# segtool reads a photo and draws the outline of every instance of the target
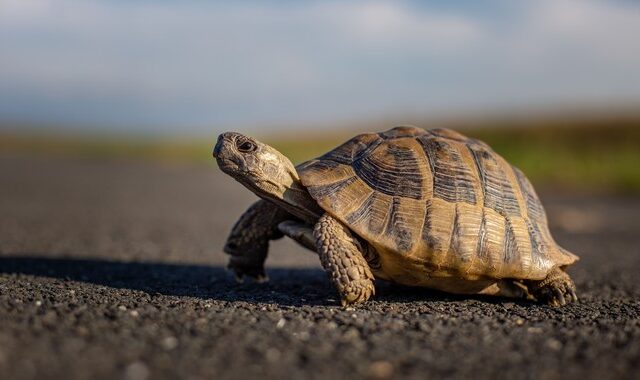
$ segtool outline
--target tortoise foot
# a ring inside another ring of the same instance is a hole
[[[576,294],[576,286],[566,272],[556,267],[545,279],[534,284],[531,288],[532,295],[540,302],[554,307],[558,307],[566,305],[572,302],[576,302],[578,298]]]
[[[257,265],[243,257],[231,256],[227,268],[233,272],[235,276],[236,281],[239,283],[245,282],[244,281],[245,276],[250,278],[259,283],[263,283],[268,281],[268,278],[265,272],[263,265],[259,264]]]
[[[358,281],[354,281],[349,283],[345,288],[340,290],[341,299],[341,303],[343,307],[359,304],[364,302],[368,300],[371,296],[375,295],[375,289],[373,281],[369,280],[362,280]]]

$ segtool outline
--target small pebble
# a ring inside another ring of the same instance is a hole
[[[80,326],[76,329],[76,333],[80,336],[87,336],[89,333],[89,329],[84,326]]]
[[[178,339],[172,336],[167,336],[169,337],[164,338],[162,342],[162,347],[167,350],[172,350],[177,347],[178,343]]]
[[[265,356],[268,362],[276,362],[280,359],[281,355],[280,351],[278,349],[274,348],[270,348],[266,351]]]
[[[356,340],[360,338],[360,334],[358,330],[354,328],[350,328],[344,333],[343,337],[346,339],[351,340]]]
[[[117,307],[119,308],[118,309],[122,311],[126,311],[127,310],[126,306],[121,305]]]
[[[562,344],[559,340],[551,338],[546,341],[546,346],[550,349],[554,351],[558,351],[562,349]]]
[[[137,361],[128,365],[125,370],[125,379],[130,380],[146,380],[149,376],[149,370],[147,366],[143,363],[139,361]]]
[[[390,378],[393,374],[394,369],[392,364],[387,361],[376,361],[370,364],[369,370],[369,374],[371,378],[378,379],[385,379]]]
[[[284,327],[286,323],[286,320],[284,318],[280,318],[282,319],[279,319],[276,325],[276,328],[280,329]]]

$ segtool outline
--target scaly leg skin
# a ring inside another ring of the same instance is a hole
[[[531,294],[540,302],[556,307],[563,306],[569,303],[577,301],[576,288],[574,283],[565,271],[555,266],[549,273],[546,278],[540,281],[527,281],[525,282]]]
[[[326,213],[320,219],[316,225],[313,233],[316,240],[316,247],[323,267],[328,274],[332,283],[336,288],[341,297],[342,307],[367,301],[375,292],[372,273],[363,255],[359,244],[356,239],[344,225]]]
[[[237,282],[242,282],[245,275],[254,278],[256,282],[264,282],[268,280],[264,270],[264,264],[268,252],[269,240],[280,239],[283,235],[278,229],[278,224],[285,220],[290,219],[290,215],[270,202],[263,200],[259,200],[249,207],[236,223],[232,229],[224,247],[224,251],[231,256],[227,267],[235,272]]]

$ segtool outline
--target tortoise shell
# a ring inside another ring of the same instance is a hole
[[[347,226],[357,235],[369,243],[386,262],[409,261],[433,275],[469,278],[488,278],[543,279],[552,267],[572,264],[578,257],[558,246],[549,231],[545,212],[530,182],[521,171],[508,163],[483,142],[468,138],[452,130],[442,129],[425,130],[414,127],[397,127],[385,132],[361,134],[322,156],[302,164],[297,169],[303,184],[322,208]]]

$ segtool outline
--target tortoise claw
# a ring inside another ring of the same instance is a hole
[[[348,289],[342,294],[341,305],[345,307],[362,303],[366,302],[371,296],[375,295],[375,288],[373,283],[371,280],[367,280],[350,284]]]
[[[226,268],[234,273],[235,279],[238,284],[244,283],[245,276],[253,279],[257,283],[264,283],[268,281],[268,278],[263,269],[264,268],[253,265],[248,265],[240,258],[235,258],[233,255]]]
[[[576,295],[575,289],[571,288],[569,288],[569,292],[571,297],[572,302],[577,302],[578,300],[577,293]]]
[[[572,302],[576,302],[578,299],[576,292],[574,283],[566,273],[558,269],[551,273],[550,273],[548,277],[535,287],[534,292],[535,298],[539,301],[554,307],[564,306]]]
[[[260,283],[260,284],[268,282],[269,280],[268,276],[265,274],[261,274],[254,277],[253,278],[256,283]]]
[[[556,292],[556,296],[561,307],[562,306],[563,306],[567,304],[567,303],[563,294],[561,291],[557,290]]]

